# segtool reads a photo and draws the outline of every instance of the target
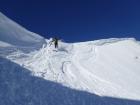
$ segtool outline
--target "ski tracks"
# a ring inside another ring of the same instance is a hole
[[[98,55],[97,56],[97,52],[96,45],[91,45],[89,49],[86,53],[84,51],[83,55],[78,55],[82,52],[80,52],[82,49],[75,51],[75,52],[72,58],[72,65],[70,65],[75,67],[77,71],[72,71],[74,72],[78,72],[74,74],[77,74],[77,78],[79,78],[80,82],[81,80],[81,85],[84,87],[87,87],[87,89],[90,91],[88,92],[93,92],[99,94],[97,95],[102,95],[100,94],[104,93],[108,91],[104,91],[107,90],[111,93],[117,92],[116,91],[116,88],[113,87],[116,86],[114,87],[120,88],[117,84],[117,87],[116,85],[109,82],[95,75],[92,71],[94,69],[90,70],[83,65],[82,62],[84,60],[93,59],[91,60],[93,63],[93,65],[95,61],[96,63],[96,59]],[[112,91],[112,92],[107,89],[112,88],[111,90],[115,90],[114,91],[114,92]],[[89,85],[88,83],[93,83]],[[91,87],[88,87],[87,86],[87,84],[89,86]],[[80,56],[81,58],[78,57]],[[83,77],[81,78],[78,77]],[[110,86],[112,87],[109,87]]]

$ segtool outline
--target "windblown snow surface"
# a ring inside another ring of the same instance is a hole
[[[140,105],[140,43],[133,38],[115,38],[98,40],[86,42],[74,43],[69,43],[59,42],[59,47],[57,50],[47,44],[49,41],[37,35],[26,30],[20,26],[8,19],[4,15],[0,14],[0,33],[0,105]],[[10,34],[6,31],[13,32]],[[16,36],[17,40],[14,39]],[[20,27],[19,29],[16,27]]]

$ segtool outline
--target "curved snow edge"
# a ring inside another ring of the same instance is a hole
[[[83,42],[73,43],[75,44],[79,44],[77,45],[81,44],[79,45],[84,44],[93,44],[99,46],[103,45],[116,43],[122,41],[128,41],[126,40],[131,41],[132,41],[140,45],[140,41],[139,41],[134,38],[110,38],[106,39],[103,39],[91,41]]]

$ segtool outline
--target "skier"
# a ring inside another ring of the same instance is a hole
[[[55,37],[55,39],[54,37],[50,43],[50,47],[51,46],[53,42],[56,49],[57,47],[58,49],[58,38]]]
[[[54,37],[56,38],[53,39],[54,41],[55,48],[58,48],[58,38]]]

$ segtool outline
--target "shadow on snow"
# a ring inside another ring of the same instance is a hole
[[[122,99],[110,97],[101,97],[97,95],[82,91],[75,90],[61,85],[61,84],[56,83],[51,81],[45,80],[41,78],[33,76],[32,76],[30,71],[20,66],[19,65],[8,60],[0,57],[0,105],[140,105],[140,101],[134,100]]]

